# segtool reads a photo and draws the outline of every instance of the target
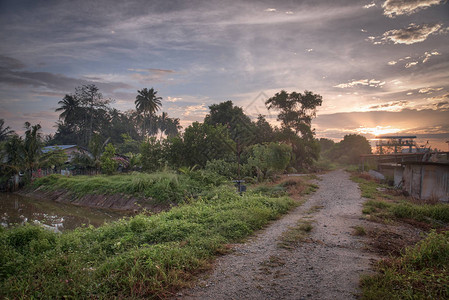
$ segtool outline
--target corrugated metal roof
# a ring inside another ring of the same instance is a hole
[[[75,147],[77,147],[77,145],[56,145],[52,146],[47,146],[42,148],[42,152],[45,153],[56,150],[63,150]]]

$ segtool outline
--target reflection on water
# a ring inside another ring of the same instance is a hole
[[[15,224],[32,223],[38,223],[47,228],[56,232],[74,229],[78,227],[92,225],[96,227],[108,222],[118,219],[128,214],[121,212],[93,208],[79,207],[68,204],[63,204],[52,201],[40,199],[35,199],[14,194],[0,193],[0,222],[3,227],[8,227]]]

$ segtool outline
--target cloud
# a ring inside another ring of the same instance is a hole
[[[396,111],[401,110],[409,104],[409,101],[405,100],[401,100],[399,101],[395,101],[377,105],[370,106],[369,109],[374,110],[379,110]]]
[[[406,63],[405,68],[409,68],[414,66],[418,64],[418,62],[416,61],[412,62],[410,62]]]
[[[96,84],[103,92],[113,92],[114,90],[128,88],[131,87],[125,83],[117,82],[99,82],[96,80],[89,80],[69,77],[61,74],[46,72],[35,72],[23,70],[25,66],[19,61],[13,58],[2,56],[0,59],[1,66],[0,67],[0,84],[23,87],[28,86],[47,89],[54,92],[61,91],[67,93],[74,90],[75,87],[90,84]]]
[[[274,8],[268,8],[263,11],[270,12],[274,12],[278,11]]]
[[[425,41],[430,35],[441,34],[445,34],[447,31],[442,24],[424,24],[418,25],[411,23],[408,27],[400,29],[396,29],[390,30],[386,32],[381,36],[375,37],[368,37],[367,41],[369,41],[376,45],[381,44],[386,44],[392,42],[395,44],[404,44],[408,45]]]
[[[437,88],[433,88],[427,87],[425,88],[420,88],[418,92],[422,94],[430,94],[435,91],[439,91],[443,89],[443,87]]]
[[[158,82],[163,81],[165,77],[176,73],[177,72],[173,70],[163,69],[157,69],[150,68],[146,69],[128,69],[128,71],[136,72],[133,74],[131,74],[131,77],[141,83],[146,83],[149,81],[153,81]]]
[[[397,64],[397,61],[390,61],[389,60],[388,65],[393,65]]]
[[[369,4],[364,5],[364,8],[367,9],[373,7],[377,6],[376,5],[376,3],[372,2]]]
[[[370,80],[366,79],[362,79],[360,80],[354,80],[348,83],[342,83],[334,86],[334,87],[341,88],[349,88],[357,86],[362,86],[377,87],[381,87],[386,83],[379,80],[372,79]]]
[[[168,102],[177,102],[183,99],[180,97],[172,97],[168,96],[166,100]]]
[[[422,63],[425,63],[431,58],[429,57],[441,55],[440,53],[436,51],[431,51],[433,52],[425,52],[424,57],[422,61]]]
[[[437,5],[443,2],[442,0],[387,0],[381,5],[384,10],[384,15],[389,16],[387,17],[393,18],[399,15],[410,15],[420,10],[425,9],[433,5]]]

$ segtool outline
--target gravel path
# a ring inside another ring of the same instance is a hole
[[[358,284],[361,273],[370,273],[370,262],[376,258],[373,254],[364,250],[363,239],[352,235],[353,227],[359,225],[364,226],[364,221],[360,219],[363,201],[356,183],[352,182],[345,171],[338,170],[320,176],[321,180],[317,182],[320,188],[301,206],[257,234],[245,243],[236,246],[233,253],[219,258],[213,271],[199,281],[196,287],[182,291],[177,295],[177,299],[340,299],[355,299],[358,293]],[[278,246],[279,238],[283,232],[303,219],[313,220],[313,228],[309,241],[300,243],[292,249],[285,249]]]

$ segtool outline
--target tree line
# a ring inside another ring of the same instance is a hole
[[[322,105],[322,97],[308,90],[303,93],[280,91],[264,102],[268,109],[276,112],[280,126],[272,126],[263,115],[259,115],[256,120],[251,120],[241,107],[235,106],[231,100],[209,106],[209,111],[202,122],[194,122],[181,133],[180,119],[169,117],[166,112],[158,113],[164,101],[153,88],[138,90],[135,100],[136,109],[123,112],[111,107],[113,99],[105,99],[99,90],[95,85],[84,85],[75,89],[74,93],[66,95],[58,104],[59,119],[56,123],[56,134],[42,137],[40,124],[33,125],[25,123],[25,136],[22,138],[6,127],[3,120],[0,121],[0,136],[2,159],[1,171],[4,179],[21,170],[25,170],[27,174],[50,162],[53,166],[64,162],[64,157],[59,150],[45,156],[41,151],[42,146],[72,144],[88,148],[92,155],[88,156],[79,154],[71,163],[80,167],[90,167],[108,173],[113,172],[121,162],[113,159],[114,153],[128,157],[125,168],[150,172],[157,171],[165,168],[188,170],[194,168],[206,168],[232,178],[247,176],[262,178],[287,170],[294,172],[312,168],[320,156],[320,148],[326,146],[316,138],[311,122],[316,115],[317,108]]]

